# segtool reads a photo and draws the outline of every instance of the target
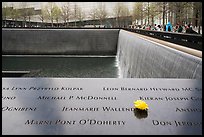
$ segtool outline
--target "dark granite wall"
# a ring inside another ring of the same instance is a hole
[[[113,55],[117,56],[117,60],[119,65],[120,78],[177,78],[198,79],[202,79],[202,58],[197,57],[168,47],[164,46],[158,44],[139,37],[134,33],[128,32],[123,30],[115,29],[2,29],[2,54],[38,54],[75,55]]]
[[[77,55],[116,55],[117,49],[117,44],[119,29],[2,29],[2,53],[5,54],[49,54]]]

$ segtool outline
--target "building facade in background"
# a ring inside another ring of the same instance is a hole
[[[134,26],[141,25],[139,26],[148,25],[154,26],[154,24],[159,24],[163,26],[169,22],[173,25],[182,24],[191,24],[195,27],[202,27],[202,2],[2,2],[2,27],[129,27],[130,25]]]

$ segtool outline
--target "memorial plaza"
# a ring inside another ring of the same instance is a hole
[[[2,2],[2,135],[202,135],[202,2]]]

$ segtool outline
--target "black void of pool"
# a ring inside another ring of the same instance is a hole
[[[2,71],[3,77],[20,77],[56,77],[79,78],[179,78],[202,79],[202,58],[168,47],[141,37],[137,34],[120,29],[2,29]]]

